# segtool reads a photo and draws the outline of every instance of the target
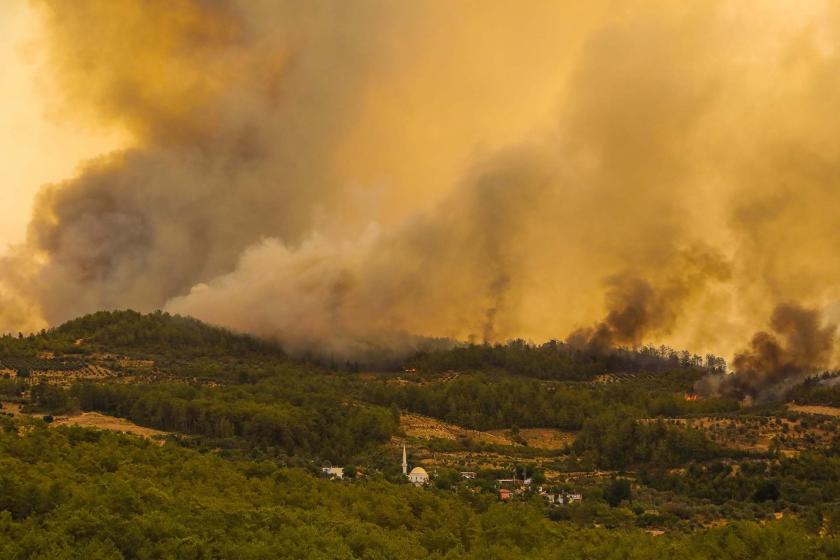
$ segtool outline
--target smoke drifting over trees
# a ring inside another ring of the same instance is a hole
[[[705,395],[722,394],[744,398],[763,400],[779,397],[786,391],[809,376],[821,371],[832,363],[836,329],[834,324],[825,325],[817,311],[794,304],[780,304],[773,312],[770,322],[772,332],[760,331],[753,336],[747,348],[735,355],[733,362],[734,375],[712,375],[698,382],[697,390]]]
[[[676,255],[675,262],[664,268],[671,274],[656,284],[629,273],[608,278],[606,284],[607,313],[605,318],[595,326],[576,330],[567,339],[572,346],[602,349],[617,346],[637,346],[650,337],[669,333],[678,322],[683,305],[692,295],[703,289],[708,282],[728,280],[730,271],[728,263],[719,255],[704,247],[696,246]]]
[[[699,351],[730,352],[779,301],[797,301],[818,308],[837,302],[840,264],[834,241],[840,232],[833,210],[840,205],[837,104],[840,99],[840,15],[830,3],[806,2],[791,16],[784,4],[754,6],[740,2],[639,3],[619,12],[607,1],[572,7],[556,3],[485,3],[480,10],[466,3],[212,1],[182,0],[172,3],[37,0],[45,22],[46,77],[59,93],[49,101],[88,123],[125,128],[132,140],[126,148],[86,164],[64,183],[42,189],[25,244],[5,257],[0,275],[0,329],[33,329],[101,308],[167,309],[280,340],[291,349],[323,348],[339,354],[409,344],[414,335],[492,342],[512,337],[544,339],[572,334],[569,340],[594,345],[663,342]],[[795,321],[778,332],[786,346],[802,323]]]

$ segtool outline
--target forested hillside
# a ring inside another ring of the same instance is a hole
[[[400,366],[373,371],[361,365],[291,357],[275,344],[163,313],[106,312],[85,317],[34,336],[0,338],[0,399],[6,416],[0,416],[0,558],[742,558],[746,557],[831,558],[840,554],[840,443],[838,419],[797,414],[775,402],[752,408],[727,398],[698,398],[691,392],[698,378],[723,367],[719,359],[694,357],[667,349],[574,350],[559,343],[456,346],[408,355]],[[832,376],[811,380],[790,392],[798,400],[831,404]],[[423,465],[431,477],[425,487],[409,486],[399,464],[402,444],[412,467]],[[112,431],[126,423],[155,432],[155,442],[73,425],[82,420]],[[328,481],[319,477],[323,466],[343,466],[345,480]],[[560,505],[548,496],[579,495],[578,500]]]
[[[451,348],[420,352],[407,360],[411,366],[422,371],[435,372],[473,370],[501,370],[512,374],[542,379],[567,380],[585,380],[606,372],[636,372],[661,373],[679,369],[724,372],[726,365],[723,359],[710,354],[704,357],[664,346],[660,347],[644,346],[638,349],[596,347],[592,346],[576,347],[554,340],[541,345],[530,344],[522,340],[515,340],[505,344],[487,345],[457,345]]]
[[[836,372],[828,372],[823,375],[810,378],[803,383],[792,390],[789,395],[790,399],[800,403],[824,405],[840,407],[840,375]]]
[[[236,334],[226,329],[211,326],[191,318],[161,312],[142,314],[132,311],[103,311],[72,320],[56,328],[44,331],[34,336],[15,336],[8,334],[0,338],[0,356],[34,356],[41,351],[64,352],[71,354],[87,354],[97,351],[120,352],[135,356],[157,356],[173,358],[208,356],[247,356],[262,355],[280,358],[284,355],[277,345],[257,339],[251,336]]]
[[[837,537],[818,538],[794,521],[763,525],[743,521],[705,532],[676,532],[656,537],[639,530],[582,529],[574,523],[551,521],[537,503],[498,504],[490,497],[474,497],[395,484],[375,479],[349,484],[319,480],[304,472],[281,468],[270,462],[237,462],[168,445],[161,447],[124,436],[66,428],[51,430],[42,425],[29,426],[25,435],[6,422],[0,435],[0,558],[16,558],[100,560],[120,558],[369,559],[469,558],[478,560],[514,558],[624,559],[769,558],[820,560],[840,555],[840,542]]]

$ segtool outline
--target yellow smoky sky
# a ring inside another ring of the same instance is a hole
[[[634,269],[656,288],[679,296],[655,323],[664,326],[643,340],[728,353],[768,317],[773,306],[789,299],[825,309],[839,299],[836,218],[838,162],[836,107],[840,95],[838,10],[826,0],[473,1],[349,2],[277,0],[36,0],[35,7],[7,0],[0,8],[1,120],[0,243],[22,241],[34,195],[44,183],[63,183],[44,192],[31,222],[27,251],[49,257],[32,281],[8,280],[44,317],[51,324],[100,308],[133,307],[145,311],[179,301],[173,309],[236,328],[289,339],[305,318],[310,321],[301,342],[356,336],[359,323],[432,336],[555,339],[598,321],[605,313],[604,279]],[[681,256],[693,246],[710,247],[730,264],[725,281],[697,282]],[[132,143],[132,149],[76,172],[86,159]],[[347,332],[335,332],[336,317],[344,314]]]
[[[33,201],[40,187],[47,183],[64,180],[73,175],[81,162],[124,145],[127,136],[114,129],[106,130],[52,111],[48,103],[47,85],[42,76],[44,70],[40,47],[41,21],[35,9],[25,0],[3,0],[0,4],[0,164],[0,248],[23,241],[30,218]]]

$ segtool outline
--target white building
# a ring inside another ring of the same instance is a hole
[[[537,492],[547,500],[549,504],[555,504],[560,505],[578,503],[582,503],[582,494],[578,492],[574,492],[570,493],[565,491],[561,491],[556,493],[546,491],[543,486],[539,486]]]
[[[424,468],[418,466],[412,469],[408,475],[408,479],[410,483],[417,485],[426,485],[429,481],[429,476],[427,472]]]
[[[410,473],[408,471],[407,456],[406,447],[404,443],[403,447],[402,464],[402,469],[403,475],[408,477],[409,482],[418,486],[427,484],[430,478],[426,470],[419,466],[412,469]]]
[[[322,467],[322,473],[323,475],[332,479],[343,479],[344,473],[344,469],[341,467]]]

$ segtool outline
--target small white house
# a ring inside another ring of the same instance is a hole
[[[549,504],[565,505],[582,502],[582,495],[579,493],[566,493],[564,492],[556,493],[545,492],[540,489],[539,493],[547,500]]]
[[[323,476],[333,479],[343,479],[344,473],[344,469],[341,467],[323,467],[322,472]]]
[[[460,476],[464,479],[475,479],[476,477],[476,472],[466,471],[464,472],[460,472]]]

